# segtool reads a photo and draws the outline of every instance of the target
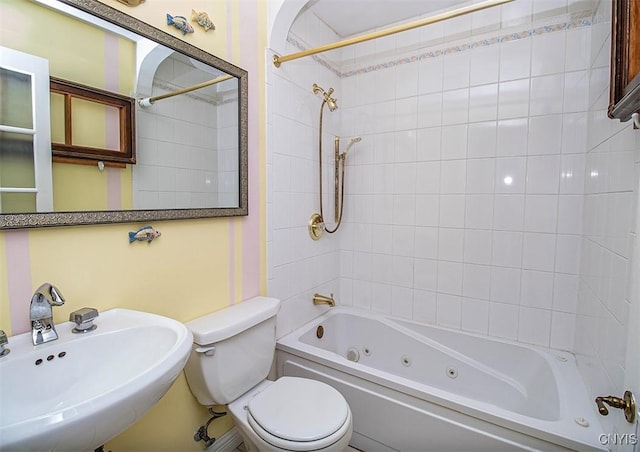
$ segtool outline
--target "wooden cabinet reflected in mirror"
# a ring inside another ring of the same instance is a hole
[[[640,111],[640,0],[613,0],[612,7],[612,38],[610,97],[608,112],[609,118],[628,121],[633,113]]]
[[[124,163],[136,164],[135,141],[135,99],[106,91],[56,78],[50,77],[50,110],[52,129],[56,130],[53,123],[60,122],[60,132],[57,137],[52,135],[51,147],[53,160],[83,164],[96,164],[100,161],[110,163],[120,163],[120,167],[124,167]],[[76,133],[76,129],[90,129],[85,123],[100,121],[104,117],[110,117],[115,126],[109,133],[113,135],[111,148],[107,146],[92,146],[92,141]],[[54,106],[58,107],[57,112]],[[83,138],[88,141],[83,142]]]

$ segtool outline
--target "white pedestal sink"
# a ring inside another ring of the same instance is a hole
[[[126,429],[146,412],[165,394],[184,367],[192,346],[192,334],[182,323],[166,317],[125,309],[114,309],[100,313],[95,322],[97,329],[83,334],[71,333],[75,323],[68,322],[55,325],[60,339],[33,347],[30,332],[9,338],[10,353],[0,359],[0,450],[75,451],[92,451]]]

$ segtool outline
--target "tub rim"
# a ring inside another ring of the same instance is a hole
[[[604,432],[595,410],[588,402],[590,401],[584,382],[578,371],[575,356],[569,352],[471,332],[411,320],[386,314],[372,312],[356,307],[336,306],[277,339],[276,350],[288,353],[390,388],[397,391],[509,429],[567,447],[586,446],[595,450],[609,450],[597,441],[598,435]],[[330,318],[340,314],[354,315],[381,322],[393,328],[396,320],[413,323],[435,329],[506,344],[531,350],[543,357],[550,367],[556,382],[559,396],[559,419],[555,421],[543,420],[507,410],[498,406],[480,401],[402,377],[355,362],[350,361],[338,354],[300,341],[300,337]],[[587,422],[589,427],[580,426],[578,418]]]

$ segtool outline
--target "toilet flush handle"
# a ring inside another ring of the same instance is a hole
[[[215,346],[208,346],[204,347],[200,347],[196,348],[195,349],[196,352],[205,354],[205,356],[214,356],[215,352]]]

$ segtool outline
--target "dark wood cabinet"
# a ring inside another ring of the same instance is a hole
[[[612,38],[610,96],[610,102],[608,110],[609,118],[618,119],[624,122],[630,119],[632,114],[640,111],[640,0],[613,0],[612,7]]]

